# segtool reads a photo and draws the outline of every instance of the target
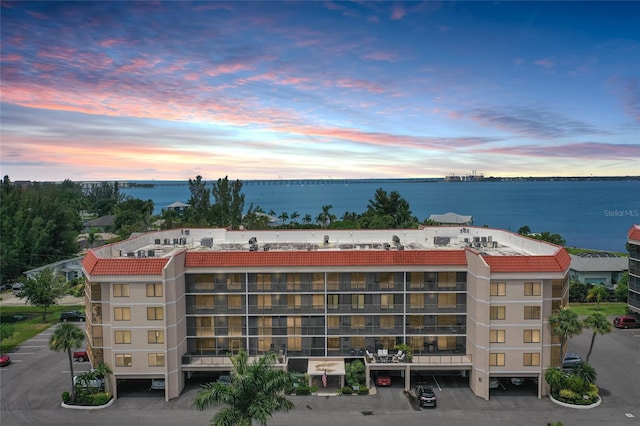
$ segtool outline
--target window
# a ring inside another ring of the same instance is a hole
[[[361,272],[354,272],[350,274],[350,284],[352,289],[364,289],[366,288],[365,279],[365,274]]]
[[[131,331],[129,330],[117,330],[115,331],[114,332],[114,339],[116,344],[131,344]]]
[[[380,273],[380,281],[379,285],[381,289],[393,289],[395,285],[394,280],[394,274],[389,272],[384,272]]]
[[[262,316],[257,318],[258,328],[258,335],[265,336],[271,335],[272,333],[272,317]]]
[[[227,297],[228,309],[242,309],[242,296],[240,295],[228,295]]]
[[[527,320],[536,319],[540,319],[541,311],[541,310],[540,306],[525,306],[524,309],[524,319]]]
[[[381,309],[393,309],[394,307],[394,295],[392,294],[382,294],[381,297]]]
[[[312,297],[312,305],[313,309],[323,309],[324,307],[324,295],[320,294],[314,294]]]
[[[523,333],[523,337],[524,343],[539,343],[540,341],[540,330],[533,329],[535,330],[524,330]]]
[[[327,273],[327,289],[330,290],[338,290],[339,288],[339,280],[338,273],[332,272],[334,273]]]
[[[364,302],[365,298],[363,294],[352,294],[351,297],[352,305],[352,309],[357,310],[363,310],[364,308]]]
[[[411,315],[407,318],[409,318],[409,327],[415,330],[419,330],[423,328],[424,324],[423,320],[423,316],[419,315]]]
[[[335,294],[329,294],[327,297],[327,308],[330,309],[337,309],[339,305],[339,295]]]
[[[161,283],[152,283],[146,285],[146,293],[147,297],[162,297],[163,295],[163,288]]]
[[[257,286],[257,290],[262,291],[266,291],[271,290],[271,274],[267,273],[258,273],[257,275],[256,273]]]
[[[457,272],[439,272],[438,275],[438,288],[447,288],[456,287]]]
[[[328,329],[338,329],[340,325],[340,316],[331,315],[327,317],[327,325]]]
[[[163,344],[164,342],[164,331],[162,330],[148,330],[148,343],[151,344]]]
[[[291,294],[287,295],[287,305],[289,309],[301,309],[301,297],[303,297],[299,294]]]
[[[313,273],[312,276],[312,289],[315,290],[324,290],[324,274],[322,273]]]
[[[506,318],[506,307],[504,306],[491,306],[490,309],[490,319],[493,320],[505,320]]]
[[[439,293],[438,296],[438,308],[455,308],[456,306],[456,294],[454,293]]]
[[[424,288],[425,280],[425,274],[422,272],[409,272],[408,274],[409,288],[414,289],[420,289]]]
[[[351,316],[351,328],[356,329],[364,329],[365,327],[365,317],[363,316]]]
[[[526,366],[540,366],[540,354],[538,353],[524,353],[523,356],[523,365]]]
[[[214,296],[212,295],[207,295],[197,294],[195,297],[195,306],[196,310],[209,310],[214,308]]]
[[[131,367],[132,365],[132,356],[129,352],[124,354],[115,354],[115,361],[116,367]]]
[[[213,317],[203,317],[199,316],[195,318],[196,322],[196,336],[205,337],[214,337],[215,335],[214,322]]]
[[[161,307],[147,307],[147,320],[162,320],[164,319],[163,312],[163,308]]]
[[[424,308],[424,294],[420,293],[410,293],[409,296],[410,308],[415,309],[420,309]]]
[[[561,298],[563,293],[564,284],[564,280],[552,280],[552,298]]]
[[[238,336],[242,336],[243,334],[243,329],[242,320],[243,318],[239,316],[230,316],[232,317],[228,317],[228,335],[231,336],[237,337]]]
[[[524,285],[524,295],[527,296],[540,296],[541,294],[541,283],[539,282],[525,282]]]
[[[257,304],[259,309],[271,309],[272,307],[272,298],[270,294],[258,294],[257,297]]]
[[[489,356],[489,365],[492,366],[504,366],[505,364],[505,353],[490,353]]]
[[[298,351],[302,350],[302,322],[301,317],[287,317],[287,333],[289,337],[287,339],[288,351]]]
[[[292,273],[288,273],[286,274],[287,286],[287,290],[300,290],[301,288],[301,283],[300,274]]]
[[[214,278],[212,274],[196,274],[194,277],[194,285],[195,283],[194,290],[214,290]]]
[[[131,311],[129,307],[118,307],[114,308],[114,320],[117,321],[130,321],[131,319]]]
[[[506,283],[504,282],[494,282],[490,283],[490,296],[506,296]]]
[[[165,357],[164,353],[149,353],[148,356],[148,366],[151,367],[164,367],[165,365]]]
[[[505,343],[505,330],[490,330],[490,343]]]
[[[129,297],[130,295],[130,288],[129,284],[113,284],[113,296],[116,297]]]
[[[340,341],[341,343],[341,338],[337,337],[328,337],[327,340],[328,350],[340,350],[341,346]]]
[[[227,288],[229,290],[242,290],[243,278],[242,274],[227,274],[226,278]]]
[[[380,328],[383,329],[393,329],[395,325],[395,317],[391,315],[384,315],[380,316]]]

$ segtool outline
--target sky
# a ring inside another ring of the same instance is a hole
[[[193,177],[238,179],[415,178],[481,173],[487,176],[640,176],[640,2],[382,2],[364,1],[244,2],[107,2],[1,2],[0,57],[0,169],[13,180],[186,180]]]

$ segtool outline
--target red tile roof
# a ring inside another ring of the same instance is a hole
[[[528,272],[561,272],[566,271],[569,267],[572,259],[563,247],[553,255],[549,256],[482,256],[490,267],[491,272],[513,273]]]
[[[632,226],[628,233],[628,239],[631,240],[640,241],[640,225],[637,224]]]
[[[466,265],[466,258],[464,250],[421,250],[395,251],[289,251],[249,252],[188,252],[186,256],[185,267],[275,267],[279,266],[288,267],[316,267],[349,266],[400,265]]]
[[[89,275],[161,275],[165,265],[169,262],[170,258],[117,258],[99,259],[90,251],[83,261],[83,266]]]

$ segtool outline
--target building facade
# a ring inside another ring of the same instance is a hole
[[[502,230],[470,227],[428,227],[414,230],[298,230],[230,231],[223,229],[181,229],[152,232],[89,251],[83,263],[86,280],[87,333],[91,362],[107,362],[114,371],[113,383],[129,380],[165,380],[165,400],[177,397],[193,373],[230,371],[229,355],[243,348],[252,357],[274,351],[281,369],[302,365],[313,381],[331,365],[330,375],[344,381],[344,360],[363,358],[368,380],[377,371],[398,371],[409,389],[413,376],[427,372],[456,371],[468,378],[471,391],[488,400],[490,377],[538,379],[538,398],[545,394],[544,373],[549,366],[559,366],[565,349],[549,331],[547,319],[554,310],[567,304],[570,257],[563,248]],[[394,357],[396,344],[405,344],[412,348],[413,358]]]
[[[636,224],[628,231],[628,242],[627,246],[629,254],[629,262],[628,267],[629,273],[628,290],[629,288],[628,299],[628,305],[631,311],[640,314],[640,225]]]

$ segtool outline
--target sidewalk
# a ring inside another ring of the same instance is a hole
[[[0,295],[0,306],[27,306],[25,299],[18,298],[13,295],[11,291],[6,291]],[[67,295],[57,300],[57,305],[63,306],[76,305],[84,305],[84,298],[82,297],[79,298]]]

